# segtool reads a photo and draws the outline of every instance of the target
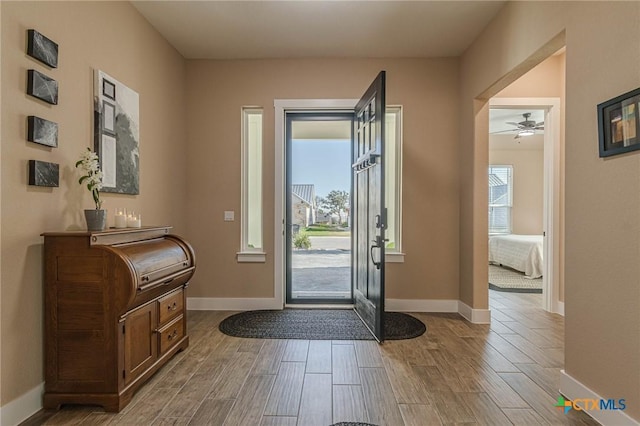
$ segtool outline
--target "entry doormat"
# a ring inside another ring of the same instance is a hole
[[[248,311],[232,315],[221,322],[219,328],[222,333],[232,336],[247,338],[280,339],[335,340],[375,340],[371,334],[354,311],[345,309],[335,310],[313,309],[286,309],[276,310]],[[412,316],[403,313],[391,312],[385,312],[385,340],[398,340],[415,338],[425,333],[426,327],[424,323]]]

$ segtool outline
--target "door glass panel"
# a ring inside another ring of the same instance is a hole
[[[373,124],[369,126],[370,130],[370,138],[371,142],[370,145],[370,149],[375,151],[376,149],[376,128],[377,126],[372,123]]]
[[[350,209],[352,146],[351,135],[352,121],[314,121],[309,118],[292,121],[288,166],[289,183],[288,220],[290,227],[290,238],[287,290],[288,303],[320,303],[333,302],[352,303],[351,264],[351,228]]]

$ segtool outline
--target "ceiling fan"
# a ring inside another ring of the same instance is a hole
[[[506,122],[506,124],[516,126],[516,129],[505,130],[494,133],[510,132],[517,131],[517,133],[514,139],[520,139],[518,138],[534,135],[536,130],[544,130],[544,122],[539,122],[537,123],[532,120],[528,120],[532,113],[523,113],[524,120],[518,123],[514,122]]]

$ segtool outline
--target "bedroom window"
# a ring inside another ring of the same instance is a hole
[[[402,180],[402,107],[398,106],[387,106],[385,117],[385,156],[386,160],[385,179],[385,195],[387,207],[387,228],[386,237],[388,240],[386,247],[386,262],[403,262],[403,256],[401,242],[401,236]]]
[[[490,166],[488,171],[489,187],[488,206],[489,204],[489,234],[509,234],[512,230],[511,217],[513,185],[513,177],[512,166],[497,166]]]
[[[242,194],[241,217],[242,221],[241,230],[241,251],[238,255],[238,262],[264,262],[262,222],[263,217],[262,198],[262,147],[263,113],[262,108],[246,107],[242,109]]]

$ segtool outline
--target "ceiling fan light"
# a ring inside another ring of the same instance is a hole
[[[531,136],[535,134],[535,130],[533,129],[523,129],[518,132],[518,136],[521,137],[527,136]]]

